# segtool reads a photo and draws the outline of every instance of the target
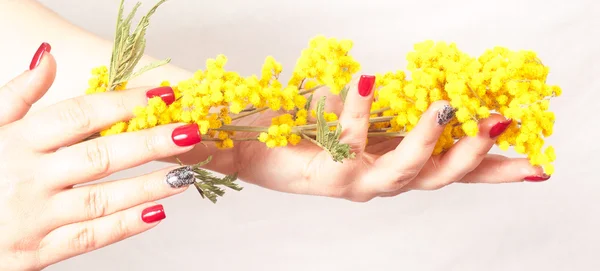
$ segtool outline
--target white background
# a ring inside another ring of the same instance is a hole
[[[415,43],[427,39],[456,42],[463,51],[476,55],[496,45],[535,50],[551,69],[550,82],[564,88],[564,95],[551,103],[558,116],[554,134],[549,141],[558,149],[557,173],[546,183],[524,183],[505,185],[454,185],[435,192],[412,192],[390,199],[378,199],[362,204],[339,200],[277,193],[246,184],[243,193],[230,192],[216,206],[200,198],[194,189],[164,201],[168,217],[156,229],[111,246],[58,264],[49,270],[382,270],[600,270],[600,194],[598,152],[600,77],[600,3],[592,0],[552,1],[505,0],[501,1],[453,0],[396,1],[372,0],[287,1],[277,0],[171,0],[156,12],[149,31],[148,53],[158,58],[173,57],[173,63],[191,70],[203,68],[205,60],[223,52],[230,58],[228,68],[246,75],[259,72],[263,59],[270,54],[290,69],[311,36],[321,34],[355,40],[353,55],[361,62],[364,74],[405,68],[405,55]],[[111,40],[118,1],[45,0],[40,1],[76,24]],[[161,165],[152,164],[118,174],[114,178],[140,174]],[[143,1],[143,11],[156,1]]]

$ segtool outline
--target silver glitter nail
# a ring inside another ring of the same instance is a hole
[[[454,108],[449,105],[446,105],[438,112],[437,117],[437,123],[440,125],[444,125],[451,121],[454,118],[456,111]]]
[[[173,188],[178,188],[190,185],[195,183],[195,178],[192,166],[186,166],[170,171],[166,176],[166,182]]]

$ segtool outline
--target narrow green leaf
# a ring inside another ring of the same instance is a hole
[[[144,73],[153,69],[164,65],[169,63],[171,60],[170,58],[166,58],[168,59],[153,62],[146,65],[141,68],[132,75],[131,75],[130,79],[132,79]]]
[[[349,90],[349,86],[347,84],[341,91],[339,95],[343,102],[345,103],[345,102],[347,95],[347,94]]]
[[[216,203],[219,197],[224,196],[225,190],[218,186],[226,187],[236,191],[240,191],[244,189],[234,182],[237,180],[237,173],[231,175],[227,175],[222,178],[219,178],[215,176],[210,172],[200,167],[204,166],[212,161],[212,156],[210,156],[205,160],[200,162],[192,166],[193,171],[195,174],[196,181],[194,185],[202,198],[205,198],[209,200],[214,203]],[[177,160],[182,165],[181,161]]]
[[[156,12],[157,8],[168,0],[161,0],[150,9],[140,20],[135,29],[131,32],[132,21],[141,4],[139,1],[125,19],[123,18],[124,6],[124,0],[121,0],[119,9],[112,54],[109,71],[109,79],[108,90],[112,91],[120,84],[142,74],[150,70],[169,63],[170,59],[154,62],[146,66],[134,73],[135,68],[143,56],[145,51],[146,45],[145,35],[150,21],[150,17]]]
[[[305,106],[305,108],[307,112],[310,111],[311,104],[314,96],[314,93],[311,93],[307,100],[307,102]]]
[[[334,161],[339,162],[343,162],[344,159],[353,158],[355,157],[355,153],[352,153],[349,144],[341,144],[339,140],[341,135],[342,128],[341,124],[338,123],[335,130],[333,131],[330,130],[324,117],[324,110],[326,98],[324,95],[318,102],[316,112],[317,116],[317,120],[316,127],[317,125],[316,140],[310,140],[316,142],[318,146],[319,146],[328,152],[332,157]]]

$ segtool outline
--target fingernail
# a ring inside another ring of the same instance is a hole
[[[144,209],[141,216],[143,221],[149,224],[152,223],[162,220],[166,218],[166,215],[164,211],[163,205],[156,205],[151,207]]]
[[[176,145],[182,147],[194,145],[201,142],[201,138],[200,135],[198,125],[194,123],[195,124],[190,124],[179,127],[174,130],[172,134],[172,139]]]
[[[443,108],[438,111],[437,118],[437,123],[440,125],[444,125],[448,123],[454,118],[456,110],[452,107],[449,105],[445,105]]]
[[[42,43],[34,55],[31,61],[30,66],[30,70],[32,70],[37,67],[40,63],[43,57],[44,53],[48,52],[48,54],[51,50],[51,45],[45,42],[43,43]]]
[[[191,166],[186,166],[170,171],[166,176],[166,182],[173,188],[179,188],[190,185],[195,183],[195,176],[193,170]]]
[[[159,97],[168,105],[172,104],[175,100],[175,96],[172,87],[168,86],[163,86],[165,87],[160,87],[149,90],[146,94],[147,98],[150,99],[155,97]]]
[[[368,96],[371,92],[376,78],[375,76],[367,75],[362,75],[359,81],[358,88],[359,94],[364,97]]]
[[[498,136],[504,132],[512,122],[512,120],[507,120],[509,121],[500,122],[493,126],[490,130],[489,134],[490,138],[494,138]]]
[[[545,174],[541,174],[543,175],[535,176],[530,176],[525,178],[524,180],[530,182],[540,182],[548,180],[552,176]]]

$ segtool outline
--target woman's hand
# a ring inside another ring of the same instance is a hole
[[[269,149],[261,142],[239,142],[237,146],[234,166],[230,169],[214,168],[228,173],[238,171],[241,179],[275,190],[293,193],[328,196],[362,202],[378,197],[393,196],[411,190],[432,190],[441,188],[454,182],[471,183],[498,183],[547,180],[549,176],[544,176],[541,168],[531,166],[527,159],[522,158],[512,159],[502,156],[488,154],[496,139],[510,123],[504,117],[495,114],[480,122],[480,132],[478,136],[464,138],[443,155],[432,156],[433,150],[447,122],[454,117],[452,109],[446,101],[434,102],[424,114],[417,125],[406,137],[393,139],[369,138],[369,144],[366,144],[369,125],[370,109],[373,99],[372,90],[375,78],[371,76],[363,76],[358,83],[354,81],[343,104],[338,96],[332,95],[324,88],[314,94],[315,99],[328,95],[326,111],[338,113],[343,130],[340,142],[349,144],[356,155],[356,159],[345,159],[343,163],[335,162],[327,152],[309,142],[303,142],[295,146]],[[275,114],[262,114],[258,118],[247,122],[235,123],[239,125],[269,126]],[[184,155],[188,162],[195,162],[194,153]]]
[[[183,192],[195,179],[184,169],[171,174],[172,168],[163,170],[139,177],[111,182],[82,185],[99,179],[118,171],[140,165],[150,161],[187,152],[200,140],[197,127],[169,125],[143,131],[84,141],[89,136],[114,123],[130,118],[135,105],[143,105],[148,97],[159,96],[168,102],[174,93],[168,88],[160,88],[149,91],[138,89],[84,96],[68,100],[25,116],[32,104],[42,97],[54,81],[56,66],[48,44],[43,44],[35,55],[29,70],[25,72],[0,89],[0,214],[0,270],[38,270],[57,262],[119,241],[152,228],[165,218],[163,207],[153,201]]]

